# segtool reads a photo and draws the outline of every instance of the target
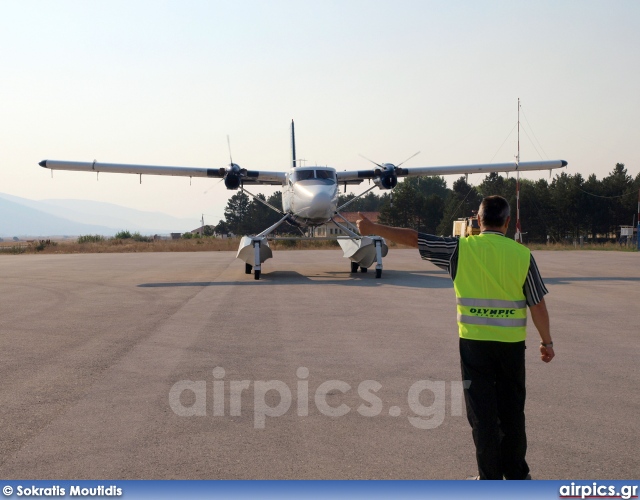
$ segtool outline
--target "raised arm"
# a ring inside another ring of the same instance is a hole
[[[356,223],[360,234],[364,236],[374,234],[403,245],[410,246],[416,248],[418,247],[418,232],[412,229],[393,227],[375,223],[359,212],[359,218]]]

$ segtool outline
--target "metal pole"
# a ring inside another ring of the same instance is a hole
[[[520,220],[520,197],[519,174],[519,169],[517,170],[516,189],[516,226],[515,235],[514,239],[520,243],[522,243],[522,236]],[[517,148],[516,165],[520,166],[519,165],[520,155],[520,136],[519,132],[520,128],[520,121],[519,117],[520,113],[520,100],[518,97],[518,106],[517,139]]]

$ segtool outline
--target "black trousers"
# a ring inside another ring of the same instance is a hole
[[[480,479],[525,479],[530,470],[525,459],[527,446],[524,409],[526,396],[525,379],[525,342],[510,343],[490,341],[479,341],[460,338],[461,369],[463,381],[467,381],[464,392],[468,420],[472,428]]]

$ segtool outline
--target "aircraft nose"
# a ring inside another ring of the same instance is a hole
[[[326,216],[326,213],[331,202],[331,197],[329,193],[325,191],[320,191],[315,193],[311,201],[309,209],[309,218],[321,217]]]

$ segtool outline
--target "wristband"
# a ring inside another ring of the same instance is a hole
[[[553,342],[546,344],[542,341],[541,340],[540,344],[542,347],[549,348],[553,348]]]

